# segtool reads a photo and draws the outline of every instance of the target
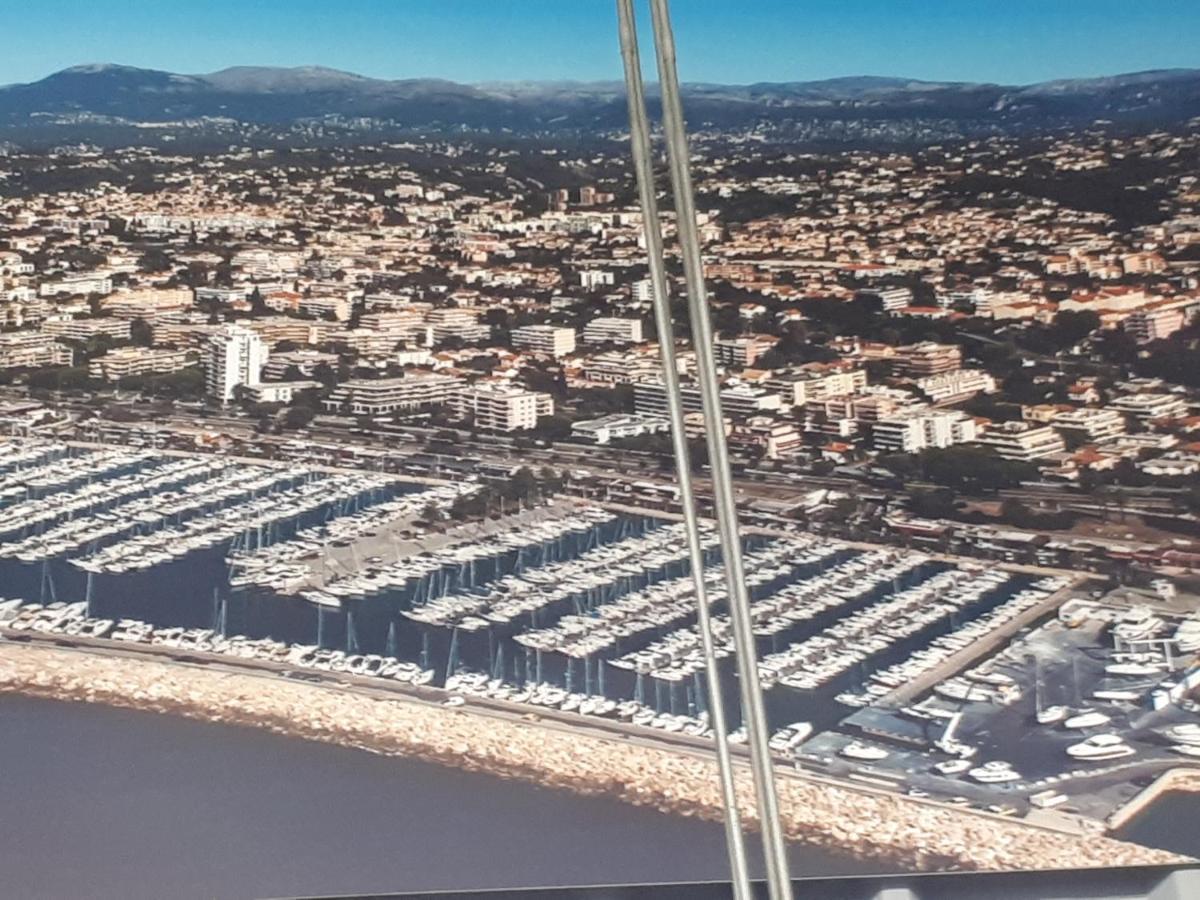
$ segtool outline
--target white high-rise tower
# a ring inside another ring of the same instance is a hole
[[[245,327],[231,324],[225,326],[210,338],[206,350],[205,362],[206,376],[206,389],[209,395],[218,398],[223,402],[233,399],[235,390],[239,385],[256,385],[260,383],[260,376],[268,356],[267,347],[257,333]]]

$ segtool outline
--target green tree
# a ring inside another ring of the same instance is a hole
[[[153,343],[153,329],[143,318],[134,318],[130,324],[130,340],[133,345],[143,347],[150,347]]]
[[[1101,324],[1100,318],[1095,312],[1088,310],[1079,311],[1063,310],[1055,315],[1050,331],[1051,338],[1060,350],[1064,350],[1076,344],[1097,330]]]
[[[293,405],[287,409],[284,415],[284,424],[287,428],[296,429],[307,427],[311,422],[315,416],[315,410],[307,406],[299,406]]]
[[[569,438],[572,432],[570,420],[561,415],[539,416],[536,428],[536,434],[544,439],[554,441]]]

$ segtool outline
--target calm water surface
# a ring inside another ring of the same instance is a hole
[[[721,826],[672,817],[599,798],[585,798],[479,775],[246,729],[97,706],[5,697],[0,698],[0,897],[113,900],[224,898],[722,878],[724,853]],[[795,851],[795,874],[878,872],[878,867],[809,850]]]
[[[1116,835],[1122,839],[1194,857],[1200,859],[1200,796],[1194,793],[1179,791],[1174,791],[1161,795],[1154,804],[1130,820]]]

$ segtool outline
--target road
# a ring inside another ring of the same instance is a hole
[[[481,436],[462,430],[408,424],[391,427],[360,428],[349,422],[343,428],[318,421],[303,431],[280,436],[256,434],[253,421],[243,416],[218,413],[201,415],[176,412],[148,424],[191,436],[199,432],[221,432],[242,441],[281,447],[298,439],[382,451],[394,462],[417,461],[437,479],[462,469],[462,462],[521,465],[590,472],[621,480],[635,479],[665,485],[675,483],[670,458],[650,452],[564,442],[543,442],[530,446],[530,440],[501,434]],[[797,500],[814,489],[853,490],[861,496],[883,495],[888,492],[867,482],[865,474],[816,475],[793,465],[779,471],[735,462],[740,468],[734,480],[749,496],[763,496],[781,500]],[[1033,505],[1100,514],[1119,505],[1117,498],[1083,493],[1068,484],[1027,484],[992,495],[959,495],[971,499],[1015,499]],[[1120,491],[1129,512],[1140,511],[1168,515],[1177,511],[1180,491],[1158,487],[1123,487]],[[60,407],[78,413],[95,411],[86,403],[66,396],[57,402]],[[936,483],[910,480],[903,487],[930,490],[942,487]],[[699,477],[696,487],[707,493],[708,481]],[[438,439],[452,432],[453,442]],[[755,485],[767,486],[775,490],[758,490]]]

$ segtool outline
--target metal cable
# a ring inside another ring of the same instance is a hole
[[[667,0],[650,0],[662,99],[664,125],[679,238],[688,293],[691,327],[702,399],[712,485],[723,554],[741,695],[762,832],[770,900],[792,900],[792,891],[768,739],[768,728],[757,664],[757,659],[743,563],[737,512],[729,465],[718,379],[713,352],[713,335],[696,222],[695,206],[689,167],[689,155],[679,87],[674,40]]]
[[[675,462],[697,608],[697,624],[705,665],[709,702],[710,723],[714,736],[724,814],[725,834],[735,900],[748,900],[752,898],[732,764],[719,670],[714,650],[708,597],[704,577],[705,566],[691,475],[682,401],[676,359],[660,222],[633,4],[632,0],[617,0],[620,41],[628,99],[632,158],[637,181],[652,288],[652,302],[659,344]]]

